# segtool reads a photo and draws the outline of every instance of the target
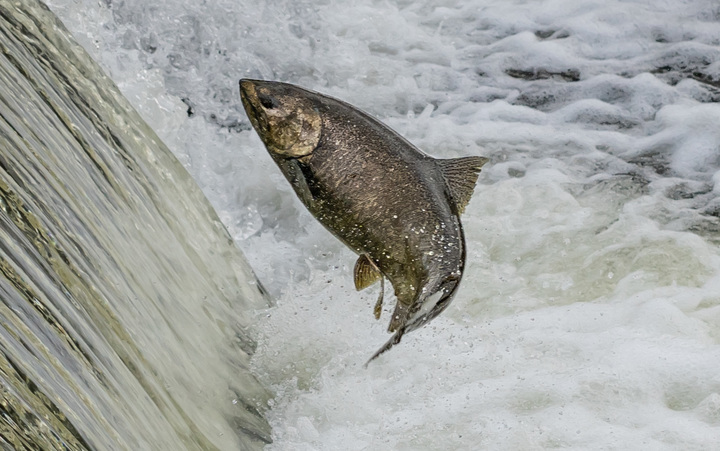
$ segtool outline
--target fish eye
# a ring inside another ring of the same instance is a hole
[[[268,109],[273,109],[277,107],[277,103],[274,98],[271,97],[266,95],[259,95],[258,97],[261,105],[265,108]]]

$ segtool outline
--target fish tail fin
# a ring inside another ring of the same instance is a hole
[[[396,344],[400,343],[402,336],[404,335],[405,329],[401,328],[380,348],[376,351],[368,361],[364,364],[364,368],[367,368],[370,362],[378,357],[385,352],[392,348]]]
[[[421,314],[413,315],[414,312],[410,312],[410,317],[403,326],[404,332],[409,332],[418,329],[436,317],[448,307],[454,296],[459,285],[460,278],[458,275],[453,277],[448,277],[443,283],[440,290],[442,294],[435,305],[428,312]]]

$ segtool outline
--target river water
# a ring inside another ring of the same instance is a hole
[[[272,308],[256,311],[253,333],[260,344],[252,362],[260,380],[273,392],[268,417],[273,428],[271,450],[618,449],[711,450],[720,442],[720,198],[720,8],[715,0],[667,1],[523,0],[423,1],[242,1],[133,0],[115,1],[51,0],[50,5],[194,177],[276,302]],[[293,82],[343,99],[377,116],[434,157],[481,155],[491,158],[463,218],[468,241],[468,266],[459,294],[445,313],[364,370],[361,365],[386,338],[385,323],[373,320],[374,290],[355,294],[350,277],[354,258],[302,208],[249,125],[240,105],[237,82],[242,76]]]

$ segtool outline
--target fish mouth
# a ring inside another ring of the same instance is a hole
[[[259,103],[255,80],[245,79],[241,79],[239,82],[241,98],[242,104],[251,123],[256,130],[260,132],[259,120],[263,111]]]
[[[240,91],[242,103],[246,110],[251,109],[256,114],[256,108],[254,104],[257,102],[257,94],[255,84],[252,80],[246,79],[241,79],[239,83],[240,87]]]
[[[255,88],[256,84],[256,80],[246,79],[240,79],[239,83],[241,95],[243,97],[253,98],[256,97],[256,90]]]

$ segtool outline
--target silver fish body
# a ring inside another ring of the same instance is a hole
[[[286,83],[254,80],[240,80],[240,87],[243,104],[252,123],[272,157],[310,212],[331,232],[360,256],[355,267],[355,286],[362,289],[386,278],[392,283],[397,301],[388,329],[395,334],[370,360],[397,344],[405,333],[420,327],[442,312],[449,304],[456,292],[464,270],[466,251],[460,216],[471,195],[480,169],[487,159],[475,157],[441,160],[428,156],[381,122],[345,102]],[[382,299],[382,286],[376,312],[378,318]]]

